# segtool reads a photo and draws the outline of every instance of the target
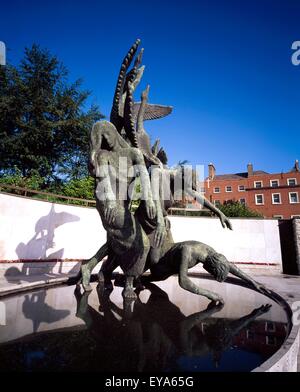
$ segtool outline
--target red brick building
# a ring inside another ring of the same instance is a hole
[[[242,173],[217,175],[216,170],[213,164],[209,164],[209,175],[205,181],[205,196],[216,205],[230,200],[237,201],[247,205],[251,209],[261,213],[264,217],[273,218],[289,219],[296,216],[300,218],[300,172],[298,159],[294,165],[290,172],[270,174],[262,170],[255,171],[252,164],[247,164],[247,171]]]

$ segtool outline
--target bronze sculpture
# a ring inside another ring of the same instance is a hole
[[[140,67],[143,50],[138,54],[131,70],[128,70],[140,43],[138,39],[129,50],[122,63],[118,78],[109,122],[101,121],[95,124],[91,132],[90,141],[90,159],[89,166],[90,172],[95,178],[95,186],[96,206],[107,234],[107,241],[90,260],[83,261],[81,269],[81,281],[86,292],[92,289],[89,283],[93,268],[106,256],[99,275],[99,281],[103,283],[106,290],[112,290],[112,272],[120,265],[126,277],[123,295],[125,299],[135,299],[136,295],[133,290],[134,279],[137,283],[143,272],[150,268],[151,275],[142,279],[143,282],[154,280],[162,280],[174,273],[178,273],[181,287],[217,302],[223,302],[222,298],[216,294],[194,286],[187,276],[187,269],[202,261],[207,270],[219,281],[223,281],[230,272],[249,283],[262,293],[269,293],[267,289],[226,260],[224,256],[218,254],[211,248],[199,242],[191,241],[175,244],[172,237],[170,222],[167,216],[167,210],[173,205],[178,185],[183,188],[185,192],[218,216],[223,227],[232,229],[229,219],[215,206],[211,203],[198,191],[197,178],[194,171],[187,171],[181,167],[171,169],[167,167],[167,156],[164,150],[160,148],[157,140],[151,149],[150,139],[144,127],[144,121],[163,117],[171,113],[173,107],[148,104],[149,85],[143,92],[139,103],[134,103],[133,94],[143,75],[144,67]],[[139,206],[134,214],[130,208],[130,190],[139,176],[142,190]],[[223,270],[223,275],[217,273]]]

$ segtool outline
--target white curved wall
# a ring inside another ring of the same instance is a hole
[[[52,203],[2,194],[0,194],[0,215],[1,219],[0,234],[0,260],[35,259],[82,259],[92,256],[97,250],[106,240],[106,234],[97,211],[93,208],[85,208]]]
[[[106,240],[106,234],[97,211],[93,208],[86,208],[52,203],[4,194],[0,194],[0,260],[39,259],[82,259],[91,257]],[[209,244],[219,252],[224,254],[230,261],[241,263],[255,263],[264,266],[271,264],[272,269],[281,270],[281,254],[279,233],[277,220],[249,219],[232,219],[233,231],[223,229],[218,219],[214,218],[179,217],[170,217],[174,241],[197,240]]]

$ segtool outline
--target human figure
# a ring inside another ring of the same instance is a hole
[[[129,187],[136,177],[140,175],[142,191],[142,196],[145,203],[147,216],[153,220],[156,215],[156,208],[152,196],[149,177],[142,153],[137,149],[129,146],[119,134],[112,123],[105,121],[95,123],[91,133],[90,168],[96,179],[95,187],[96,207],[99,213],[104,227],[107,232],[107,243],[104,247],[107,251],[111,265],[120,265],[126,276],[126,283],[123,292],[123,297],[135,299],[136,295],[133,290],[133,280],[139,277],[143,272],[150,245],[148,238],[137,219],[130,211],[130,201],[127,196]],[[83,277],[87,283],[84,288],[90,290],[89,281],[91,269],[87,262],[82,267]],[[126,168],[121,166],[125,164]]]
[[[219,282],[223,282],[230,273],[248,283],[260,292],[264,294],[271,294],[271,292],[233,264],[228,261],[225,256],[216,252],[212,247],[197,241],[187,241],[174,244],[169,249],[160,259],[158,263],[150,265],[150,275],[142,277],[142,283],[146,284],[149,282],[165,280],[172,275],[178,274],[178,280],[179,284],[182,288],[195,294],[201,295],[217,303],[224,303],[223,297],[209,290],[204,289],[195,284],[188,276],[188,269],[193,268],[196,264],[202,263],[204,269],[208,272]]]

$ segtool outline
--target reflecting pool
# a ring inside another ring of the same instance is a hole
[[[211,304],[207,299],[185,291],[179,287],[176,277],[171,277],[166,281],[153,284],[139,294],[139,298],[132,307],[132,313],[123,310],[122,287],[115,287],[110,296],[104,295],[102,288],[93,282],[93,291],[85,295],[73,286],[66,285],[26,292],[1,299],[6,311],[5,325],[0,325],[0,370],[45,371],[141,371],[196,371],[250,371],[260,365],[276,352],[283,343],[288,333],[289,323],[287,313],[283,307],[265,296],[252,290],[229,283],[219,283],[212,280],[197,277],[191,278],[195,283],[222,295],[226,304],[222,307]]]

